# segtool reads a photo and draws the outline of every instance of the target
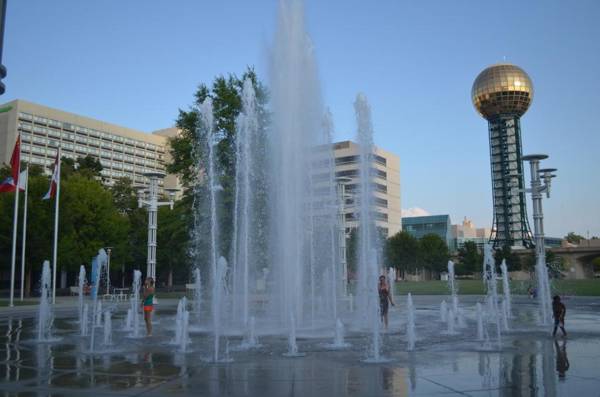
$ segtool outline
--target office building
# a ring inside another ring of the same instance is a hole
[[[176,129],[172,128],[150,134],[86,117],[21,100],[15,100],[0,106],[4,110],[0,115],[0,162],[8,164],[17,135],[21,134],[21,160],[27,163],[40,165],[46,169],[53,163],[59,144],[64,157],[74,159],[79,157],[92,156],[99,160],[103,168],[102,173],[104,184],[111,185],[119,178],[129,178],[135,187],[145,187],[148,182],[143,173],[151,171],[165,172],[165,164],[168,160],[168,137],[176,134]],[[168,175],[165,180],[160,181],[160,187],[178,187],[177,177]]]
[[[402,227],[400,187],[400,164],[399,157],[378,147],[374,147],[372,162],[372,178],[375,209],[373,208],[376,220],[376,225],[389,237],[400,231]],[[335,159],[335,178],[346,180],[344,188],[347,195],[352,196],[360,185],[360,146],[352,141],[342,141],[333,144],[333,155]],[[347,229],[356,228],[359,223],[357,214],[358,210],[355,200],[347,199],[344,214]]]
[[[407,232],[416,238],[419,239],[428,234],[435,234],[444,240],[451,251],[453,248],[453,243],[450,216],[448,215],[431,215],[429,216],[407,217],[402,218],[402,230]]]

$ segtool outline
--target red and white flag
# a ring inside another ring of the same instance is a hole
[[[0,192],[11,192],[15,190],[15,186],[19,183],[20,159],[20,136],[18,136],[13,151],[11,158],[11,176],[6,179],[0,183]]]
[[[59,164],[60,160],[59,156],[60,154],[60,150],[58,150],[57,153],[54,165],[53,172],[50,184],[49,190],[43,198],[43,200],[51,199],[56,196],[57,187],[60,182],[60,177],[59,172],[60,168]]]

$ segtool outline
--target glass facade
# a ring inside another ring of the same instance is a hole
[[[450,249],[453,247],[451,233],[451,224],[449,215],[434,215],[432,216],[406,217],[402,218],[402,230],[407,232],[416,238],[421,238],[428,234],[435,234],[442,238]]]

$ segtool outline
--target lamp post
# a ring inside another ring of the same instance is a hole
[[[343,296],[347,296],[348,274],[346,252],[346,234],[345,211],[345,202],[347,198],[351,198],[353,197],[345,192],[345,186],[353,179],[345,177],[336,178],[337,185],[338,201],[338,232],[339,260],[341,269],[342,291]]]
[[[544,154],[533,154],[531,155],[523,156],[523,160],[530,162],[531,182],[531,187],[523,191],[531,194],[533,207],[534,233],[536,264],[536,270],[538,281],[539,299],[542,318],[542,323],[546,324],[549,322],[551,310],[550,303],[550,290],[548,274],[546,263],[542,202],[542,193],[546,193],[547,198],[550,198],[551,179],[556,176],[551,173],[557,170],[553,168],[539,169],[540,161],[549,158]]]
[[[105,247],[105,251],[106,251],[108,257],[106,271],[106,295],[109,295],[110,287],[110,261],[111,257],[112,247]]]
[[[156,273],[157,221],[157,217],[158,207],[168,205],[169,205],[172,210],[174,204],[173,200],[174,192],[170,193],[170,201],[166,202],[158,202],[158,184],[159,180],[165,177],[165,173],[158,171],[151,171],[144,174],[149,180],[147,199],[145,199],[145,191],[142,189],[138,191],[138,204],[139,208],[146,207],[148,211],[148,244],[147,267],[146,277],[152,277],[156,281]]]

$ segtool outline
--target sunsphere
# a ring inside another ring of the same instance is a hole
[[[520,117],[527,111],[532,101],[534,92],[532,81],[525,71],[516,65],[508,64],[497,64],[484,69],[478,76],[474,82],[471,93],[473,105],[482,116],[488,120],[490,120],[502,115],[510,115]]]

